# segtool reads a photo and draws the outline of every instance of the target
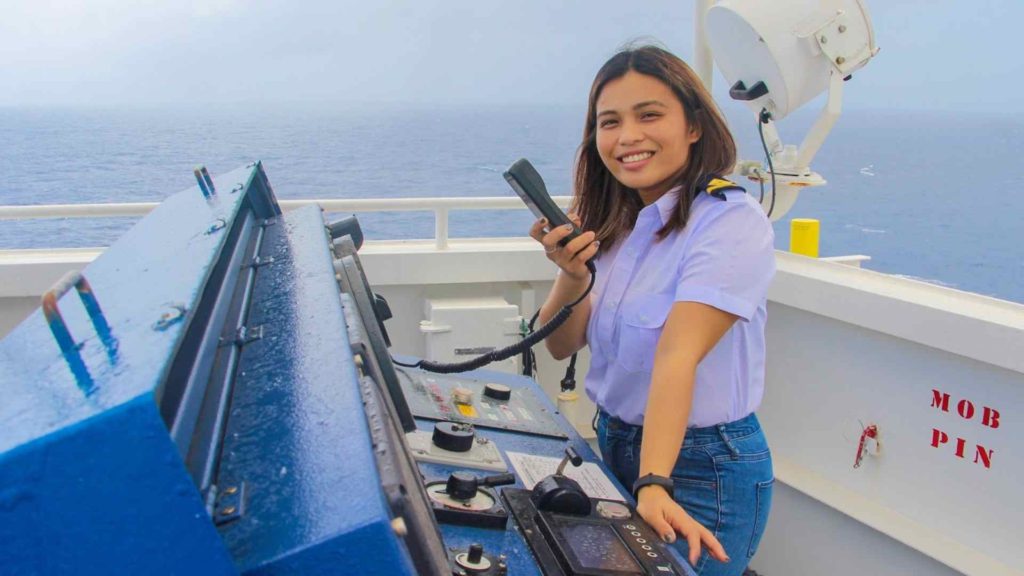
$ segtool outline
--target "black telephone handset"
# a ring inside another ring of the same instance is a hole
[[[549,224],[548,230],[567,224],[572,224],[566,214],[561,211],[551,198],[540,175],[528,160],[522,158],[513,163],[503,175],[513,189],[527,205],[537,218],[546,218]],[[559,242],[560,247],[564,245],[581,234],[581,231],[573,225],[573,231]]]
[[[537,218],[546,218],[549,224],[548,230],[568,224],[573,226],[573,231],[558,242],[559,246],[564,246],[582,233],[552,200],[540,175],[528,160],[521,158],[513,163],[503,174],[505,179]],[[588,269],[594,274],[596,268],[592,259],[586,263]]]

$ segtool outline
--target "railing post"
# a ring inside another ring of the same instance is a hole
[[[435,208],[435,235],[436,247],[443,250],[448,248],[449,212],[448,208]]]

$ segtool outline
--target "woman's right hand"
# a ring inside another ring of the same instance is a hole
[[[530,236],[542,244],[548,258],[562,269],[564,273],[577,280],[586,280],[591,275],[585,264],[597,255],[599,244],[593,231],[584,232],[564,246],[559,246],[559,242],[572,232],[572,226],[568,225],[558,227],[545,233],[545,228],[549,222],[543,218],[534,223],[530,230]],[[569,218],[577,228],[581,226],[581,222],[578,216],[570,213]]]
[[[677,532],[686,539],[689,547],[689,563],[696,567],[703,545],[711,557],[721,562],[731,562],[723,547],[713,533],[694,519],[661,487],[653,486],[642,487],[637,496],[637,511],[641,516],[661,537],[665,543],[674,543]]]

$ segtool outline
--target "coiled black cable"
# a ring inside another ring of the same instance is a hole
[[[396,365],[412,368],[418,368],[426,371],[443,374],[463,372],[477,369],[492,363],[503,360],[524,352],[544,339],[561,326],[570,316],[574,307],[590,294],[596,279],[595,269],[592,262],[587,262],[591,275],[590,282],[581,296],[571,303],[563,307],[546,323],[538,330],[515,344],[502,348],[463,362],[453,363],[445,363],[421,360],[413,364],[407,364],[392,360]]]

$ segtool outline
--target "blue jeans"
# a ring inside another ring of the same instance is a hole
[[[731,561],[723,564],[713,559],[703,550],[694,569],[701,576],[740,576],[756,551],[768,518],[774,480],[771,457],[764,434],[755,415],[753,414],[733,422],[702,428],[689,428],[671,475],[675,483],[674,498],[693,518],[712,532],[723,546]],[[604,462],[626,488],[630,489],[638,476],[643,428],[622,421],[601,410],[598,417],[598,441]],[[685,539],[677,538],[676,547],[684,558],[688,558],[689,547]]]

